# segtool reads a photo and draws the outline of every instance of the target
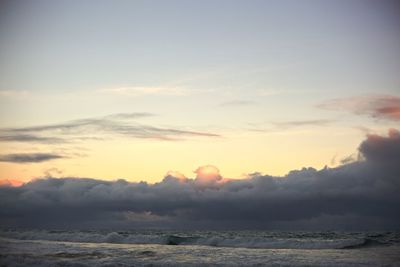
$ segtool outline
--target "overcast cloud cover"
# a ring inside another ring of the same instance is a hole
[[[350,230],[375,229],[399,229],[400,216],[400,132],[391,128],[387,136],[370,135],[358,146],[361,160],[334,168],[327,168],[320,170],[309,168],[292,171],[284,177],[274,177],[257,173],[250,174],[248,179],[233,180],[222,177],[218,169],[210,165],[200,167],[195,172],[197,177],[190,179],[177,172],[169,172],[161,182],[154,184],[144,182],[132,183],[122,180],[112,182],[93,179],[77,178],[50,178],[35,180],[20,187],[0,186],[0,227],[105,228],[246,228],[323,230],[328,229]]]

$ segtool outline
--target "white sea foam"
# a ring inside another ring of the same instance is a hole
[[[132,244],[68,242],[35,240],[20,240],[5,238],[0,238],[0,266],[14,267],[37,266],[135,266],[244,266],[292,266],[296,267],[305,266],[351,266],[355,267],[362,266],[385,266],[392,267],[400,265],[400,250],[398,246],[388,246],[365,249],[254,249],[231,247],[202,246],[194,245],[176,246],[156,244]],[[105,236],[117,236],[111,233]]]
[[[371,240],[361,236],[335,236],[335,238],[322,238],[319,236],[305,237],[300,235],[284,236],[260,236],[254,233],[248,234],[226,235],[213,232],[200,233],[198,232],[190,235],[186,234],[172,234],[168,232],[121,232],[81,231],[38,231],[0,231],[0,236],[22,240],[42,240],[72,242],[99,243],[128,244],[151,244],[174,245],[196,245],[220,247],[251,248],[284,249],[333,249],[350,248],[375,245],[375,246],[383,244],[377,241]]]
[[[208,245],[220,247],[233,247],[256,248],[281,249],[335,249],[344,248],[350,246],[362,245],[366,241],[362,239],[354,239],[332,240],[315,240],[279,239],[248,238],[221,239],[219,238],[210,238],[208,239],[200,239],[193,243],[195,244],[204,245]]]

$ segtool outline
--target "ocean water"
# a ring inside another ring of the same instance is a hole
[[[131,231],[98,231],[0,230],[0,266],[400,266],[400,232],[368,232],[279,232],[257,231],[175,231],[153,230]]]

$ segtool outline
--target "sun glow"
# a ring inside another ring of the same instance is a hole
[[[0,186],[5,186],[18,187],[23,185],[25,183],[23,182],[18,180],[12,179],[2,179],[4,180],[0,180]]]

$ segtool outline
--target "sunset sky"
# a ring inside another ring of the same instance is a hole
[[[335,167],[358,160],[358,147],[367,134],[387,135],[388,129],[400,129],[400,14],[398,2],[386,0],[316,1],[120,1],[75,1],[17,1],[1,1],[0,9],[0,180],[26,182],[39,177],[85,177],[112,180],[159,182],[170,172],[175,177],[203,177],[210,170],[199,166],[214,165],[224,178],[244,178],[255,172],[279,176],[285,175],[293,169]]]

